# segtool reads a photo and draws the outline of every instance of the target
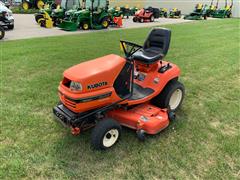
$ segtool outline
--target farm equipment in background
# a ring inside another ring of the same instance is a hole
[[[14,29],[14,19],[13,14],[11,10],[5,6],[5,4],[0,1],[0,26],[3,26],[1,27],[6,28],[10,30]]]
[[[22,8],[25,10],[27,10],[31,8],[41,9],[44,8],[45,3],[46,4],[50,4],[54,3],[54,0],[22,0]]]
[[[128,10],[130,10],[130,16],[134,16],[135,14],[135,13],[140,9],[136,7],[132,7]]]
[[[123,23],[122,22],[123,13],[120,9],[120,7],[114,7],[116,8],[112,8],[108,9],[109,19],[109,23],[110,25],[114,25],[118,27],[122,27]]]
[[[122,6],[121,5],[120,10],[122,13],[122,18],[126,18],[125,17],[128,19],[131,14],[130,15],[130,10],[128,6]]]
[[[207,17],[207,11],[206,13],[207,8],[207,5],[204,5],[200,3],[195,6],[195,10],[191,13],[187,15],[184,16],[184,19],[189,20],[200,20],[205,19],[206,21]]]
[[[231,4],[228,5],[227,0],[225,0],[225,7],[221,9],[216,10],[212,15],[213,18],[224,18],[228,17],[226,18],[231,18],[232,16],[232,10],[233,4],[233,0],[231,0]]]
[[[164,17],[167,18],[168,16],[168,9],[166,8],[160,8],[160,17]]]
[[[59,28],[60,28],[67,31],[75,31],[79,28],[82,28],[83,30],[94,29],[107,29],[110,24],[110,19],[108,11],[109,1],[107,0],[90,0],[85,4],[91,3],[91,7],[87,7],[83,9],[72,13],[71,10],[66,12],[66,16],[65,18],[59,26]],[[69,15],[67,14],[70,13]]]
[[[39,10],[39,12],[35,14],[35,21],[43,27],[51,28],[53,26],[57,26],[62,22],[65,17],[66,10],[67,11],[72,10],[72,13],[80,9],[81,9],[81,7],[80,0],[62,0],[61,2],[61,6],[54,3],[50,4],[44,6],[44,8]]]
[[[108,13],[113,17],[120,17],[124,18],[126,17],[128,19],[130,15],[130,9],[126,6],[127,7],[121,6],[123,7],[113,7],[108,9]]]
[[[141,22],[139,23],[148,22],[154,22],[154,19],[156,19],[160,17],[160,10],[157,8],[150,7],[146,8],[145,10],[145,8],[138,10],[135,14],[133,18],[133,22]]]
[[[181,11],[180,10],[176,8],[172,8],[169,13],[169,18],[181,18]]]
[[[108,9],[108,14],[109,12],[110,16],[115,17],[122,17],[123,15],[123,13],[120,9],[120,7],[112,7]]]
[[[216,5],[213,5],[213,1],[215,0],[212,0],[210,6],[207,8],[206,13],[207,17],[211,17],[216,11],[218,7],[219,0],[217,0],[217,1]]]
[[[5,34],[5,30],[3,26],[0,25],[0,40],[4,38]]]

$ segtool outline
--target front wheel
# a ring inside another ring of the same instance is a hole
[[[137,17],[133,17],[133,22],[137,22],[138,21]]]
[[[121,126],[115,121],[112,119],[108,118],[101,121],[99,121],[95,127],[92,132],[91,139],[91,143],[94,149],[99,150],[104,150],[109,148],[113,146],[117,142],[121,135]]]
[[[84,30],[88,30],[89,28],[89,24],[86,22],[85,21],[82,25],[82,29]]]
[[[144,21],[143,17],[142,19],[141,17],[139,20],[140,23],[143,23]]]
[[[151,16],[150,18],[150,22],[154,22],[154,16]]]
[[[108,18],[104,18],[101,22],[101,24],[104,29],[108,28],[109,24]]]
[[[161,93],[153,99],[153,103],[157,106],[161,108],[169,108],[170,111],[176,111],[180,106],[183,100],[185,94],[185,90],[184,85],[177,81],[178,80],[175,80],[171,81],[166,85]]]

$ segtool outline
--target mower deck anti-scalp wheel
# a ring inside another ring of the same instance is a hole
[[[144,21],[143,17],[142,19],[141,17],[139,20],[140,23],[143,23]]]
[[[161,108],[169,108],[170,111],[176,111],[180,106],[183,100],[185,92],[185,88],[184,88],[183,84],[182,84],[176,80],[172,80],[166,85],[161,93],[153,99],[153,103],[157,106]]]
[[[91,144],[94,149],[99,150],[104,150],[109,148],[113,146],[117,142],[121,135],[121,126],[115,121],[112,119],[108,118],[98,122],[94,129],[93,129],[91,137]]]
[[[0,28],[0,40],[4,38],[5,34],[5,31],[3,27],[1,25]]]

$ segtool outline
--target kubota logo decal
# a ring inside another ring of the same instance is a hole
[[[107,84],[107,82],[98,82],[100,83],[92,84],[89,85],[88,84],[87,89],[93,89],[98,88],[104,86],[108,85]]]

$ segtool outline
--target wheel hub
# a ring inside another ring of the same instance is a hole
[[[110,146],[114,145],[118,138],[119,134],[118,130],[116,129],[112,129],[107,132],[106,133],[104,136],[103,141],[103,145],[106,147],[112,147]]]
[[[171,110],[172,109],[176,109],[179,105],[182,99],[183,94],[181,90],[180,89],[176,89],[173,93],[171,97],[170,98],[169,105]]]

